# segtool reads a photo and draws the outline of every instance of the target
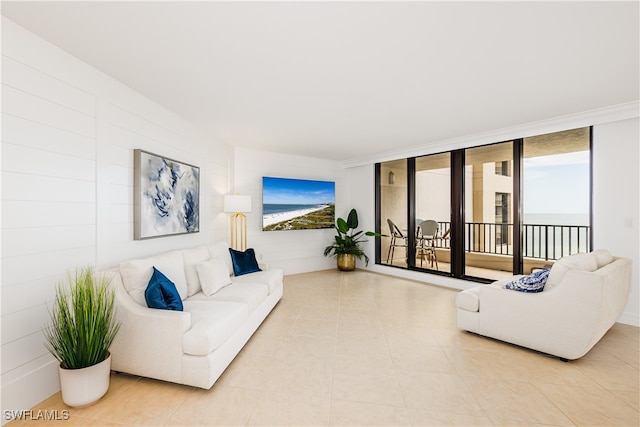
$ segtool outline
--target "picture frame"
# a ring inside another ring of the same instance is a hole
[[[134,149],[134,240],[139,240],[199,232],[199,225],[200,171],[199,167],[140,149]]]
[[[271,177],[263,176],[262,181],[263,198],[262,202],[263,224],[263,231],[324,229],[333,228],[335,223],[335,182],[331,181],[291,178]]]

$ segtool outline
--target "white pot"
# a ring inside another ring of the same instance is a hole
[[[104,361],[89,367],[78,369],[64,369],[59,366],[59,373],[62,397],[64,403],[69,406],[74,407],[83,407],[88,406],[98,401],[101,397],[105,395],[109,387],[110,377],[111,355]]]

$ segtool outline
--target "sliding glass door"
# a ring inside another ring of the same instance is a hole
[[[467,149],[465,151],[465,190],[464,197],[465,227],[464,231],[465,241],[465,275],[488,279],[498,279],[513,274],[514,222],[513,191],[514,187],[513,172],[513,147],[514,143],[513,141]]]
[[[419,157],[415,158],[415,203],[414,207],[415,215],[415,267],[449,273],[451,272],[450,244],[451,222],[451,159],[450,152]]]
[[[555,260],[563,256],[590,251],[590,128],[582,128],[573,130],[528,138],[524,138],[523,151],[523,234],[524,269],[527,273],[533,268],[551,264]]]
[[[380,229],[382,233],[388,236],[381,239],[381,254],[380,259],[382,264],[392,265],[404,267],[408,266],[407,259],[408,253],[407,249],[408,239],[408,212],[407,208],[408,198],[407,159],[380,163],[379,181],[380,201]]]
[[[389,236],[378,239],[376,258],[380,264],[484,281],[491,281],[514,274],[529,274],[535,267],[547,267],[560,257],[590,250],[592,237],[590,222],[591,174],[590,168],[591,128],[572,130],[441,153],[385,162],[377,164],[378,229]]]

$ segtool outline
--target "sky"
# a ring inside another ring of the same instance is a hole
[[[564,154],[531,158],[524,159],[523,183],[524,187],[523,203],[524,214],[540,213],[551,214],[589,214],[589,151],[583,151]]]
[[[310,204],[335,203],[335,182],[325,181],[304,180],[283,178],[263,177],[263,204]]]

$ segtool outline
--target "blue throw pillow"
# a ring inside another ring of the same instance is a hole
[[[549,275],[550,270],[546,269],[542,269],[535,272],[528,276],[524,276],[508,283],[505,286],[506,289],[514,290],[524,292],[534,293],[543,291],[546,281]]]
[[[233,265],[234,275],[238,276],[259,271],[261,271],[258,265],[256,258],[254,249],[250,248],[244,252],[235,250],[229,248]]]
[[[145,292],[145,299],[148,307],[152,308],[179,311],[183,311],[183,305],[180,296],[174,283],[170,280],[162,273],[153,266],[153,273]]]

